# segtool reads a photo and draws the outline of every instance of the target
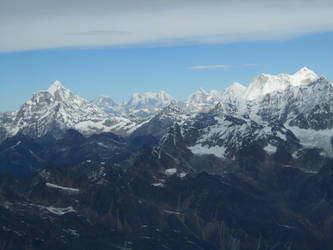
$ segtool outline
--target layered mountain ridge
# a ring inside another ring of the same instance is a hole
[[[324,77],[317,77],[312,81],[298,76],[301,82],[289,82],[282,89],[274,90],[255,99],[247,100],[247,95],[258,82],[255,78],[238,102],[221,102],[208,112],[202,112],[180,124],[181,138],[176,139],[184,141],[186,147],[195,155],[213,155],[226,161],[243,160],[245,151],[260,153],[262,159],[266,158],[270,161],[279,161],[288,166],[297,166],[305,171],[316,171],[333,156],[332,138],[333,134],[332,124],[333,90],[332,84]],[[270,84],[270,80],[262,82],[262,86]],[[190,156],[185,162],[192,161]],[[277,79],[286,78],[286,76],[282,76]],[[310,161],[317,158],[317,162]],[[305,76],[309,75],[307,70]],[[268,156],[263,158],[264,154]]]
[[[282,74],[276,76],[263,74],[253,80],[248,87],[235,83],[222,91],[213,90],[209,92],[201,89],[190,95],[185,103],[177,102],[169,95],[163,91],[155,93],[134,94],[128,103],[118,105],[108,97],[99,97],[93,104],[73,94],[69,90],[63,87],[59,81],[54,82],[47,91],[36,92],[31,99],[24,103],[18,111],[10,113],[4,113],[0,115],[1,125],[1,141],[19,132],[34,137],[41,137],[51,132],[56,138],[61,137],[62,132],[70,128],[75,129],[86,135],[111,131],[121,135],[130,135],[138,129],[142,131],[142,127],[149,127],[152,121],[160,120],[162,110],[169,105],[173,105],[184,111],[169,115],[174,117],[161,127],[167,128],[173,122],[182,123],[189,119],[196,119],[193,114],[205,113],[212,109],[218,104],[223,114],[251,120],[264,127],[269,123],[279,123],[301,137],[302,130],[312,131],[311,133],[320,137],[327,134],[332,129],[333,123],[331,116],[333,95],[332,85],[325,77],[319,77],[313,72],[305,67],[292,75]],[[328,155],[332,155],[331,150],[326,150]],[[164,133],[162,128],[159,137]],[[223,130],[223,123],[219,127]]]
[[[185,132],[194,128],[204,134],[195,141],[192,137],[192,143],[188,145],[196,153],[205,152],[210,154],[212,148],[219,151],[216,155],[222,157],[225,153],[229,155],[227,148],[236,148],[231,144],[232,140],[239,144],[249,133],[253,138],[254,132],[245,126],[255,127],[259,134],[269,134],[277,136],[273,130],[288,131],[296,137],[301,148],[319,148],[323,156],[332,157],[333,153],[331,143],[331,132],[333,124],[333,86],[325,77],[319,77],[309,69],[304,67],[293,75],[281,74],[276,76],[263,74],[257,77],[246,87],[236,82],[224,90],[220,91],[213,90],[209,92],[201,89],[194,93],[184,102],[178,102],[165,92],[134,94],[129,102],[118,105],[109,97],[101,96],[92,103],[71,93],[68,89],[64,88],[59,81],[54,82],[47,91],[36,92],[31,99],[24,103],[18,111],[0,114],[0,136],[1,142],[19,132],[31,137],[36,138],[50,134],[56,138],[60,138],[66,129],[75,129],[87,136],[97,133],[112,132],[124,136],[153,135],[157,141],[166,133],[168,128],[177,122]],[[272,153],[279,144],[270,141],[261,145]],[[210,140],[212,136],[219,139],[214,143]],[[279,139],[286,141],[285,136],[281,135]],[[296,151],[290,154],[297,155]]]
[[[223,90],[212,90],[208,91],[202,88],[191,94],[188,97],[185,101],[177,101],[167,93],[164,90],[156,93],[151,92],[141,93],[134,93],[129,101],[125,103],[117,104],[109,97],[105,96],[100,96],[92,102],[109,113],[122,112],[125,117],[128,113],[146,116],[157,112],[162,108],[172,103],[180,105],[191,111],[207,111],[219,102],[232,102],[241,100],[245,100],[249,101],[261,98],[267,94],[276,92],[283,91],[290,87],[295,87],[307,84],[317,79],[318,77],[315,73],[306,67],[303,67],[293,75],[283,74],[276,75],[264,74],[264,73],[253,79],[247,87],[238,82],[234,82],[230,86]]]
[[[16,112],[0,114],[0,237],[0,246],[5,249],[149,249],[266,250],[271,249],[288,250],[321,249],[330,250],[332,245],[333,157],[332,137],[333,133],[333,85],[324,77],[319,77],[305,67],[293,75],[262,75],[254,79],[248,88],[236,82],[223,91],[206,91],[202,89],[192,95],[187,102],[178,102],[164,94],[137,94],[127,109],[122,109],[107,97],[101,97],[93,104],[73,94],[57,81],[46,91],[39,91]]]

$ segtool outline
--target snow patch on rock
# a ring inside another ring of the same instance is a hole
[[[61,186],[47,182],[46,181],[45,185],[50,188],[60,189],[61,190],[71,192],[79,192],[80,190],[76,188],[72,188],[63,186]]]
[[[45,207],[47,211],[48,211],[56,215],[60,215],[59,216],[69,213],[74,213],[77,211],[71,206],[63,208],[59,208],[51,206],[47,206],[49,207]]]
[[[171,176],[177,173],[177,169],[175,168],[170,168],[165,170],[165,173],[167,176]]]

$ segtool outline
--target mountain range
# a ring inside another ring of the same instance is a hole
[[[333,164],[333,85],[324,76],[318,76],[308,68],[303,68],[292,75],[282,74],[278,75],[260,74],[247,87],[236,82],[221,91],[200,89],[188,97],[186,101],[177,101],[165,92],[136,94],[126,103],[117,104],[104,95],[91,102],[77,96],[56,81],[45,91],[37,92],[16,111],[0,113],[0,225],[0,247],[7,249],[81,249],[254,249],[262,250],[275,249],[331,249],[333,226],[332,220],[333,196],[332,188]],[[49,230],[49,222],[53,222],[54,228]]]
[[[165,92],[161,91],[157,93],[148,92],[143,94],[135,93],[128,102],[118,105],[109,97],[101,96],[96,100],[89,102],[80,97],[75,95],[61,85],[59,80],[52,84],[48,90],[35,93],[32,98],[24,103],[17,111],[0,114],[0,141],[19,133],[35,138],[47,135],[59,139],[67,129],[74,129],[87,136],[104,132],[110,132],[127,137],[133,135],[154,135],[158,141],[166,133],[168,128],[176,122],[181,128],[184,134],[188,134],[192,127],[196,127],[197,139],[191,138],[191,142],[188,146],[196,153],[212,153],[219,157],[233,158],[235,151],[242,147],[241,139],[251,136],[251,140],[261,141],[261,148],[273,155],[281,144],[289,143],[289,138],[294,138],[293,143],[298,145],[287,151],[295,158],[300,156],[308,149],[317,149],[320,155],[324,157],[331,157],[333,153],[331,142],[332,128],[333,88],[331,83],[324,77],[319,77],[313,72],[304,67],[293,75],[282,74],[276,75],[261,74],[257,77],[246,87],[238,83],[234,83],[223,91],[213,90],[209,92],[201,89],[190,95],[185,102],[177,101]]]

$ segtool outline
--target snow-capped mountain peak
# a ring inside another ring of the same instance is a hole
[[[306,67],[304,67],[298,71],[294,74],[292,75],[294,86],[295,84],[297,85],[305,83],[306,84],[311,82],[317,79],[318,78],[317,74],[316,74],[311,70]]]
[[[234,98],[232,97],[238,98],[242,97],[246,90],[246,87],[238,82],[234,82],[234,83],[225,89],[222,93],[222,99],[229,98]]]
[[[162,103],[166,104],[170,104],[170,103],[175,100],[166,92],[164,91],[159,91],[156,96],[162,101]]]
[[[207,91],[201,88],[192,94],[188,97],[185,103],[187,108],[193,111],[205,111],[209,110],[212,106],[220,102],[223,103],[230,103],[234,104],[239,101],[243,97],[246,87],[241,84],[237,82],[235,82],[225,89],[221,91],[215,90]]]
[[[130,101],[125,105],[130,106],[143,105],[151,103],[155,103],[162,106],[168,105],[170,103],[174,100],[167,92],[163,91],[159,91],[159,92],[152,92],[138,93],[134,93],[131,98]]]
[[[168,94],[168,93],[164,91],[160,91],[158,92],[154,92],[138,93],[134,93],[131,98],[129,102],[124,105],[124,106],[130,113],[139,115],[140,116],[148,116],[156,112],[162,108],[170,104],[171,103],[175,102],[175,99]]]
[[[116,103],[108,96],[101,95],[96,99],[91,102],[94,104],[105,111],[107,113],[114,115],[119,115],[120,113],[120,106]]]
[[[19,132],[34,137],[39,137],[51,133],[55,137],[61,136],[64,131],[70,128],[76,129],[84,134],[88,134],[113,131],[111,132],[125,133],[136,124],[121,116],[111,116],[95,105],[80,97],[75,95],[69,90],[63,87],[59,81],[55,81],[46,91],[40,91],[34,94],[31,99],[25,102],[17,111],[12,114],[10,118],[5,120],[0,128],[4,129],[3,138],[12,136]]]
[[[231,89],[237,91],[244,91],[246,88],[247,87],[238,82],[234,82],[226,89]]]
[[[202,105],[213,104],[219,101],[220,99],[220,94],[219,92],[215,90],[207,91],[202,88],[200,88],[195,92],[193,93],[187,98],[186,103],[189,105]]]
[[[303,84],[307,84],[313,81],[319,77],[312,71],[305,67],[304,67],[292,75],[284,74],[275,75],[265,74],[261,74],[257,77],[253,79],[246,91],[244,95],[246,100],[253,100],[263,96],[269,93],[278,91],[282,91],[289,87],[298,86]]]
[[[106,112],[113,115],[122,115],[126,117],[131,117],[132,120],[135,117],[142,118],[146,118],[154,114],[160,110],[164,107],[172,103],[176,103],[176,100],[172,97],[165,91],[161,91],[157,92],[153,92],[137,93],[133,93],[129,101],[118,104],[113,101],[110,97],[106,96],[100,96],[96,99],[91,102],[95,104]]]
[[[74,100],[78,101],[78,103],[81,103],[82,99],[80,97],[73,95],[71,91],[63,86],[60,81],[56,80],[48,89],[47,92],[51,94],[54,98],[55,101],[59,101],[61,102],[67,100],[71,101]],[[42,90],[41,92],[43,92]],[[40,93],[39,91],[38,93]]]
[[[53,95],[56,94],[54,93],[61,89],[65,89],[64,88],[60,81],[56,80],[52,85],[51,84],[47,91]]]
[[[110,107],[117,106],[117,104],[111,99],[112,98],[108,96],[100,95],[97,99],[92,102],[94,103],[98,106],[106,106]]]

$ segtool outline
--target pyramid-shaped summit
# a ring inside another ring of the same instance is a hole
[[[292,76],[294,85],[297,85],[309,83],[317,79],[318,77],[318,75],[314,72],[306,67],[303,67],[293,75]]]
[[[113,132],[126,133],[122,130],[131,129],[135,124],[126,118],[113,116],[106,113],[100,108],[84,99],[75,95],[68,89],[64,88],[60,81],[56,81],[45,91],[40,91],[34,94],[31,99],[25,102],[18,111],[14,112],[11,119],[7,119],[1,127],[5,129],[5,133],[4,138],[12,136],[19,132],[34,137],[40,137],[50,133],[56,137],[61,136],[68,129],[75,129],[86,135],[97,133],[113,131]]]
[[[64,89],[64,88],[60,81],[56,80],[53,84],[51,84],[47,91],[52,94],[54,95],[54,93],[60,89]]]

